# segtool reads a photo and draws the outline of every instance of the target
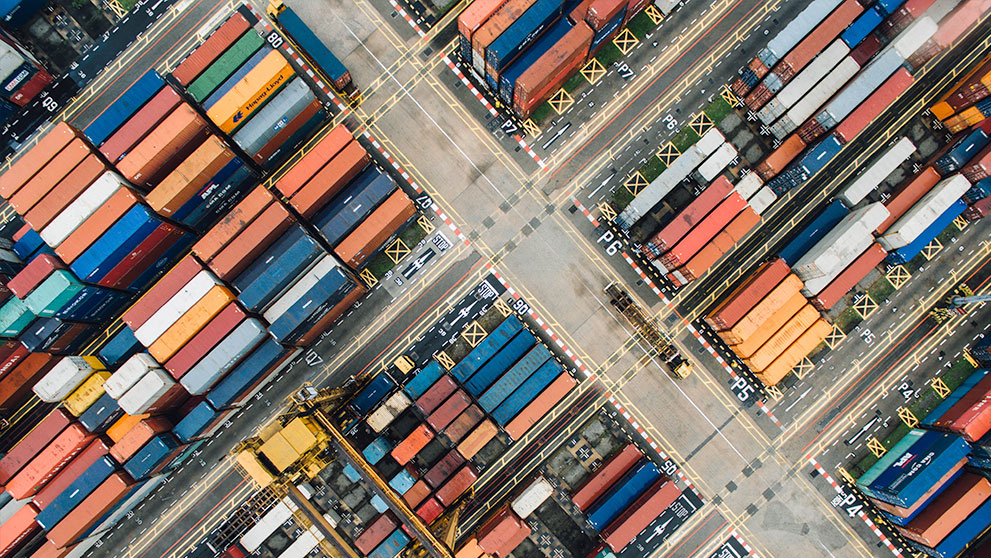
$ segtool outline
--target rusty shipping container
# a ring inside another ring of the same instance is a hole
[[[820,319],[813,325],[764,371],[755,374],[765,384],[771,386],[775,385],[779,382],[806,356],[817,346],[824,341],[832,331],[832,326],[824,320]]]
[[[79,196],[84,190],[109,169],[97,155],[89,155],[24,215],[24,219],[34,230],[39,231],[49,224],[56,216]]]
[[[120,127],[99,149],[109,161],[115,163],[143,139],[171,113],[177,108],[182,101],[181,97],[172,87],[164,87]]]
[[[291,197],[308,182],[330,161],[342,150],[351,143],[355,141],[352,134],[344,124],[335,127],[289,169],[275,184],[276,189],[287,197]]]
[[[705,319],[708,325],[715,331],[719,331],[729,329],[739,321],[790,273],[790,268],[784,260],[778,258],[761,266],[743,283],[727,296],[725,300],[712,311]]]
[[[251,29],[251,24],[237,11],[232,16],[212,33],[207,39],[187,56],[171,74],[182,86],[187,86],[211,64],[239,38]]]
[[[791,161],[795,159],[807,146],[806,142],[796,134],[792,134],[776,149],[758,165],[756,171],[762,179],[766,181],[774,177],[786,168]]]
[[[259,186],[254,189],[229,212],[198,241],[193,245],[192,252],[204,262],[208,262],[233,240],[238,234],[258,217],[276,198],[264,187]]]
[[[12,478],[28,463],[35,457],[64,430],[70,425],[74,418],[62,409],[54,409],[12,447],[0,461],[0,485],[4,485]]]
[[[186,158],[208,135],[207,123],[188,104],[183,103],[174,110],[153,130],[130,151],[117,165],[119,172],[133,184],[147,188],[156,184],[182,160]]]
[[[535,108],[545,101],[554,91],[558,89],[585,60],[594,37],[594,32],[586,23],[580,22],[546,53],[535,62],[518,78],[514,91],[513,106],[518,115],[525,118],[529,116]]]
[[[899,187],[885,205],[891,215],[875,230],[880,236],[941,180],[941,176],[933,167],[929,166],[918,174]]]
[[[639,461],[644,457],[642,453],[634,444],[628,444],[615,453],[573,491],[571,498],[580,511],[586,511],[597,499],[608,491],[611,486]]]
[[[412,218],[416,212],[414,205],[407,195],[401,190],[396,190],[393,194],[369,215],[356,229],[334,248],[334,252],[345,262],[354,269],[359,269],[368,257],[386,242],[388,238],[398,231],[401,226]]]
[[[41,138],[38,143],[23,155],[6,171],[0,175],[0,196],[8,200],[68,144],[81,135],[65,122],[60,122]]]
[[[356,141],[352,141],[346,146],[331,160],[309,181],[292,195],[289,202],[299,213],[306,217],[311,217],[326,204],[366,167],[370,161],[370,157],[366,150]]]
[[[260,256],[269,245],[282,235],[295,220],[285,207],[280,203],[272,203],[257,218],[246,227],[214,257],[209,262],[209,268],[223,280],[232,279],[242,272],[253,261]]]
[[[22,499],[35,494],[81,451],[87,446],[94,436],[77,423],[72,423],[64,430],[36,456],[17,473],[6,485],[6,490],[16,499]]]
[[[518,414],[512,420],[505,428],[506,432],[512,439],[517,440],[558,403],[577,385],[575,380],[566,372],[560,375]]]
[[[171,217],[235,157],[234,153],[219,137],[211,135],[157,185],[145,198],[149,206],[158,213],[166,217]]]

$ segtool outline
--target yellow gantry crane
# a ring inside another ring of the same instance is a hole
[[[680,379],[688,377],[691,372],[691,365],[680,353],[669,336],[658,328],[656,323],[653,319],[649,318],[639,305],[618,282],[613,282],[605,287],[604,291],[610,298],[610,304],[620,312],[635,329],[637,334],[653,349],[668,368],[674,377]]]

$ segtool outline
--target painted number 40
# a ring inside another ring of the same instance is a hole
[[[603,244],[606,246],[605,250],[608,255],[613,256],[617,254],[622,247],[622,243],[618,240],[616,240],[613,232],[607,230],[598,238],[598,242]]]

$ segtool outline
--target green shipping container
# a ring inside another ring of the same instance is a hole
[[[200,104],[257,51],[264,45],[264,39],[256,32],[248,32],[235,43],[215,61],[195,80],[188,86],[188,93]]]
[[[40,317],[50,317],[68,303],[82,290],[83,286],[70,272],[58,270],[52,274],[26,297],[25,302],[29,310]]]
[[[0,335],[8,337],[13,337],[18,335],[34,320],[35,315],[29,311],[25,303],[15,297],[11,297],[0,309]]]

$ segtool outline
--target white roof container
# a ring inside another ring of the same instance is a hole
[[[50,247],[56,247],[64,241],[78,226],[90,216],[120,188],[127,185],[126,181],[116,173],[107,171],[96,180],[81,194],[55,217],[39,234]]]
[[[763,181],[756,172],[751,172],[739,179],[733,189],[744,199],[749,199],[760,190],[763,185]]]
[[[514,512],[521,518],[525,519],[531,514],[553,494],[553,486],[542,475],[532,483],[518,496],[512,501],[511,506]]]
[[[369,427],[376,433],[380,433],[389,426],[396,416],[393,410],[384,404],[382,404],[377,408],[367,417],[366,421]]]
[[[131,357],[116,371],[111,376],[104,384],[104,390],[115,399],[119,399],[144,376],[147,372],[161,367],[157,361],[147,353],[137,353]]]
[[[699,166],[698,172],[705,183],[709,183],[718,176],[737,155],[737,150],[728,142],[723,144]]]
[[[842,0],[814,0],[788,23],[775,37],[768,42],[767,49],[778,59],[782,58],[793,48],[828,15],[840,4]]]
[[[900,67],[905,60],[895,51],[887,48],[883,53],[869,63],[850,84],[837,94],[825,108],[825,112],[837,123],[841,121],[871,94]],[[823,117],[820,114],[819,121],[825,124]]]
[[[192,396],[204,394],[225,375],[245,356],[261,342],[267,334],[267,330],[261,322],[254,318],[249,318],[240,324],[201,359],[192,369],[182,376],[180,382]]]
[[[301,278],[291,287],[287,290],[266,309],[262,317],[271,325],[307,293],[319,280],[338,267],[336,259],[329,255],[325,255]]]
[[[887,230],[885,235],[877,240],[885,250],[891,251],[906,246],[913,241],[971,187],[971,183],[961,174],[956,174],[938,183]]]
[[[916,20],[905,29],[893,40],[889,46],[900,54],[902,58],[907,59],[927,41],[934,35],[938,28],[938,25],[928,14]]]
[[[882,156],[877,159],[841,191],[837,197],[841,200],[850,208],[858,204],[915,151],[916,147],[908,138],[904,137],[890,147]]]
[[[51,403],[61,401],[66,397],[91,375],[96,369],[92,364],[82,357],[76,356],[67,356],[61,358],[46,375],[36,382],[33,388],[34,393],[43,401]]]
[[[843,86],[860,71],[860,66],[852,57],[848,57],[843,60],[806,95],[790,109],[787,115],[791,121],[799,125],[804,122],[810,117]]]
[[[626,228],[630,228],[656,205],[678,184],[683,180],[704,160],[705,156],[699,149],[698,142],[683,153],[653,181],[639,193],[617,218],[617,223]]]
[[[785,86],[775,98],[785,107],[789,108],[799,101],[808,92],[825,76],[851,51],[842,40],[837,39],[814,59]]]
[[[725,142],[725,138],[721,132],[714,126],[702,135],[699,141],[695,144],[704,157],[707,157],[712,154]]]
[[[817,277],[822,277],[834,272],[839,273],[861,253],[868,248],[874,239],[872,233],[890,214],[888,210],[882,203],[877,202],[851,212],[800,258],[792,267],[797,276],[805,282]]]
[[[761,215],[764,213],[777,198],[777,196],[770,187],[764,186],[747,202],[756,214]]]
[[[288,498],[284,498],[263,516],[241,537],[240,542],[242,546],[249,554],[253,553],[284,523],[292,516],[292,512],[287,504],[289,502]]]
[[[397,415],[402,412],[412,404],[411,399],[402,391],[398,391],[385,401],[385,405],[393,411]]]
[[[210,270],[203,270],[198,273],[181,289],[164,304],[143,324],[134,332],[137,340],[147,347],[151,345],[204,296],[215,286],[223,284]]]
[[[146,374],[117,401],[120,406],[128,415],[136,415],[144,413],[153,407],[155,403],[175,386],[175,382],[171,376],[162,369],[153,369]]]

